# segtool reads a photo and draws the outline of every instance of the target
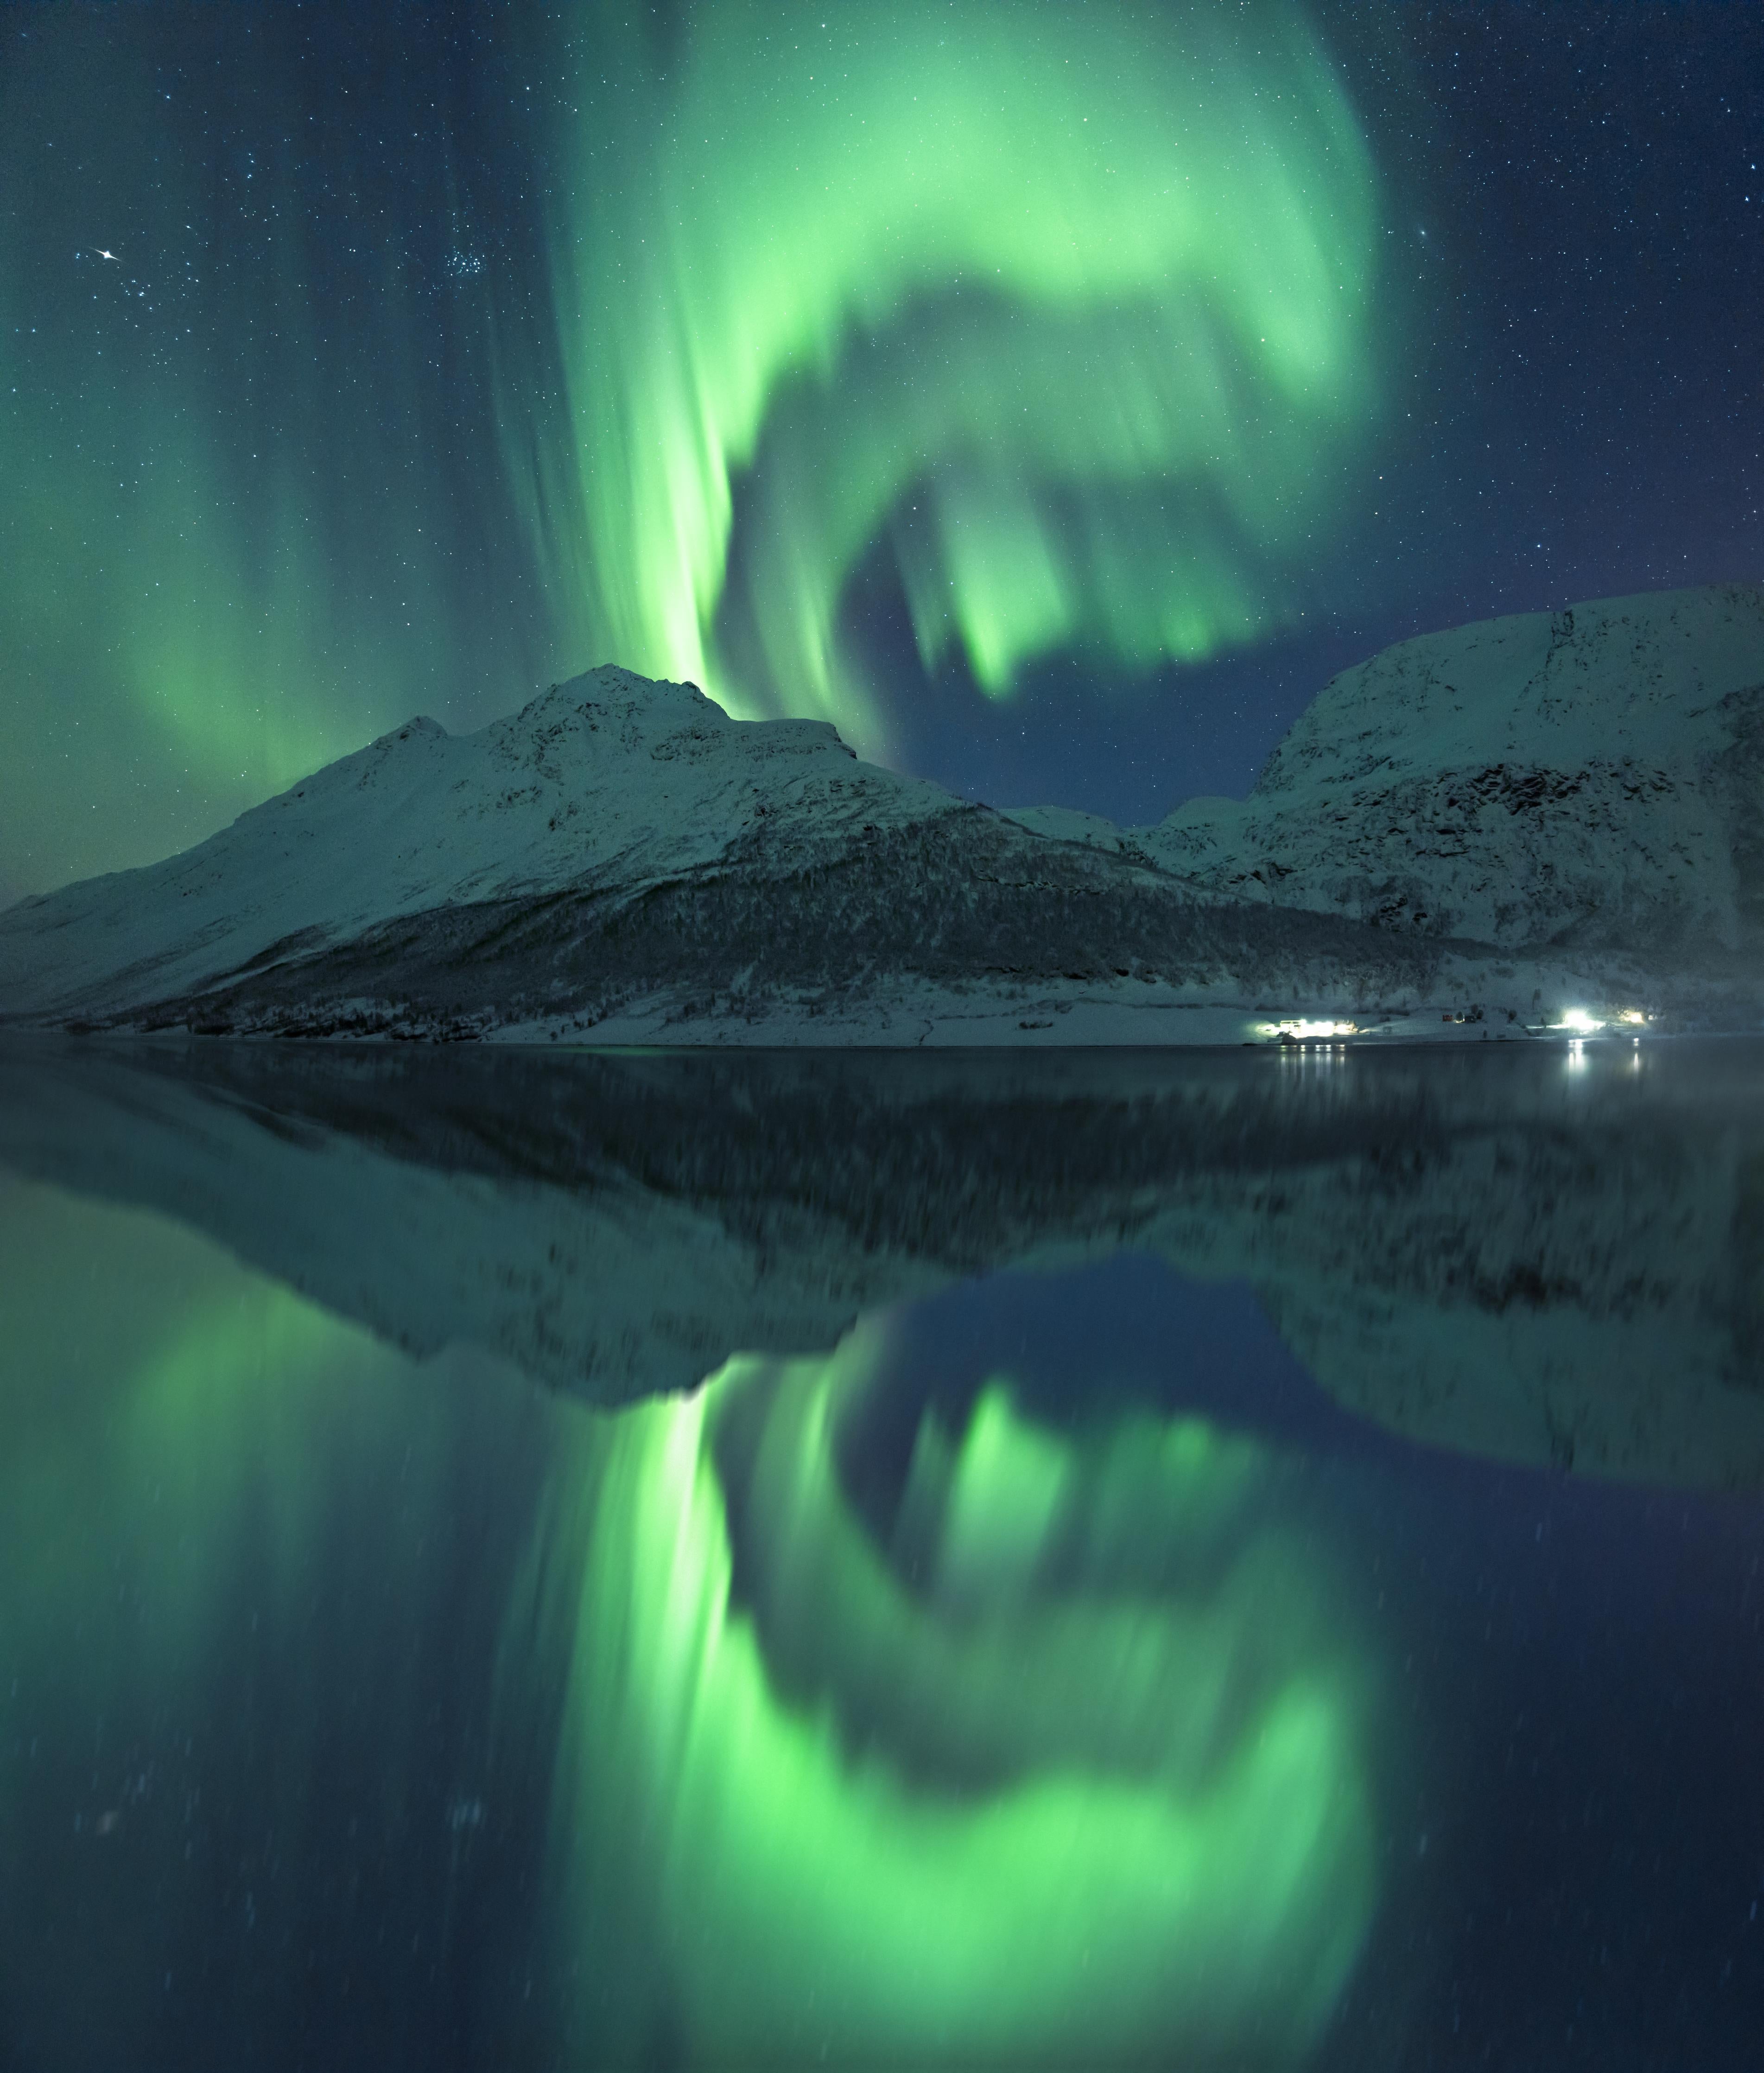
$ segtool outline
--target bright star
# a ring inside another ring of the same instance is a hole
[[[101,259],[113,261],[120,263],[116,254],[108,249],[100,249],[97,255]]]

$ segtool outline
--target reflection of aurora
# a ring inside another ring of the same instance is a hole
[[[727,2060],[1097,2060],[1187,2046],[1208,2059],[1285,2060],[1317,2034],[1361,1944],[1372,1904],[1370,1832],[1355,1679],[1305,1557],[1259,1510],[1273,1469],[1258,1448],[1194,1421],[1129,1421],[1093,1438],[1061,1440],[1022,1420],[1001,1383],[988,1386],[959,1440],[926,1417],[888,1551],[855,1516],[836,1469],[841,1418],[872,1379],[878,1347],[861,1337],[831,1361],[732,1362],[699,1396],[638,1407],[613,1422],[593,1489],[560,1477],[542,1539],[550,1561],[573,1510],[585,1552],[552,1838],[567,1969],[589,1980],[579,2017],[598,2033],[618,2002],[632,2052],[662,2023],[693,2054]]]
[[[1015,6],[847,6],[836,11],[731,3],[692,10],[667,62],[641,61],[629,29],[604,24],[572,60],[558,155],[576,169],[573,214],[554,225],[554,299],[568,418],[564,436],[534,440],[526,387],[504,385],[505,448],[556,599],[577,601],[584,645],[650,674],[693,678],[739,708],[821,712],[872,746],[884,723],[837,624],[846,581],[880,538],[891,542],[925,663],[958,645],[983,688],[1002,691],[1026,659],[1082,648],[1141,667],[1247,639],[1281,612],[1288,574],[1318,515],[1316,490],[1332,438],[1362,414],[1371,216],[1367,159],[1340,88],[1300,21],[1285,9],[1041,12],[1029,34]]]
[[[464,1737],[435,1749],[436,1666],[481,1666],[491,1646],[476,1570],[501,1582],[508,1564],[472,1506],[473,1490],[519,1491],[542,1410],[476,1376],[416,1368],[167,1223],[0,1188],[0,1312],[8,1321],[0,1370],[0,1985],[6,2056],[36,2065],[276,2063],[299,2058],[298,2039],[361,2038],[363,1960],[408,2035],[422,2021],[432,1944],[462,1853],[434,1807],[436,1795],[481,1791],[482,1760]]]
[[[387,2009],[430,2005],[435,1950],[464,1979],[484,2057],[626,2064],[660,2049],[684,2062],[1132,2060],[1186,2045],[1209,2063],[1288,2062],[1321,2031],[1362,1941],[1374,1903],[1362,1680],[1314,1558],[1276,1518],[1281,1470],[1259,1446],[1194,1420],[1128,1416],[1068,1436],[1028,1420],[995,1381],[958,1425],[926,1412],[888,1517],[852,1490],[862,1413],[892,1387],[880,1339],[862,1333],[829,1361],[734,1361],[701,1393],[591,1416],[478,1369],[415,1368],[167,1226],[45,1197],[24,1199],[7,1232],[43,1227],[9,1314],[40,1358],[9,1376],[0,1448],[0,1639],[11,1688],[0,1688],[0,1992],[20,2039],[56,2038],[92,2063],[164,2017],[164,1978],[196,1982],[254,1910],[233,1998],[195,2009],[163,2055],[243,2055],[271,2020],[317,2037],[314,1978],[284,1957],[319,1940],[328,2021],[357,2035],[348,1976],[370,1957]],[[537,2026],[523,2015],[529,1855],[542,1834],[551,2001]],[[111,1258],[110,1297],[80,1334],[64,1330],[70,1263]],[[76,1919],[110,1983],[89,2005],[53,1937]],[[516,1953],[459,1940],[473,1907],[496,1919]]]

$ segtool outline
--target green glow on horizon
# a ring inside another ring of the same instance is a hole
[[[988,1387],[959,1441],[922,1428],[892,1562],[852,1515],[833,1462],[839,1415],[874,1374],[880,1342],[862,1333],[830,1361],[733,1362],[694,1398],[637,1406],[611,1423],[598,1475],[560,1470],[542,1540],[554,1550],[573,1515],[585,1550],[553,1821],[563,1973],[584,1980],[578,2017],[606,2046],[609,2006],[623,2013],[633,2053],[646,2033],[641,1982],[670,2010],[685,2063],[1097,2063],[1183,2050],[1208,2063],[1286,2063],[1319,2034],[1362,1944],[1373,1910],[1374,1874],[1360,1684],[1304,1556],[1272,1523],[1243,1524],[1267,1465],[1258,1449],[1195,1420],[1133,1420],[1089,1440],[1056,1438],[1020,1418],[1002,1379]],[[760,1404],[741,1596],[718,1444]],[[909,1552],[920,1557],[917,1591],[902,1576]]]
[[[536,443],[518,382],[504,384],[505,455],[554,598],[575,604],[584,644],[649,674],[696,680],[736,711],[819,713],[871,749],[886,746],[884,704],[839,635],[839,600],[855,564],[879,539],[892,546],[926,665],[959,647],[983,689],[1003,695],[1024,663],[1051,650],[1087,649],[1136,668],[1206,657],[1280,622],[1291,576],[1321,516],[1335,442],[1362,422],[1371,397],[1366,317],[1374,226],[1369,160],[1338,82],[1300,18],[1289,9],[1154,10],[1131,5],[1026,17],[1012,6],[850,5],[833,13],[736,1],[693,10],[666,72],[636,64],[611,19],[563,68],[556,147],[575,183],[557,226],[552,261],[570,435]],[[751,500],[736,540],[736,486]]]
[[[0,229],[0,897],[167,854],[385,728],[489,686],[488,718],[519,703],[550,643],[525,637],[532,587],[498,484],[499,464],[481,398],[467,411],[430,370],[443,313],[470,344],[483,295],[473,286],[426,295],[408,260],[428,225],[348,214],[342,200],[360,167],[335,134],[321,206],[290,141],[307,126],[308,82],[290,55],[295,25],[171,1],[152,10],[47,10],[10,43],[0,76],[0,189],[27,199]],[[225,82],[223,116],[201,122],[199,94],[159,91],[171,68]],[[341,299],[334,285],[340,259],[360,269],[372,292]],[[457,479],[475,464],[481,486],[460,511]]]

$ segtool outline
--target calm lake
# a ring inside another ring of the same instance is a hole
[[[0,1051],[0,2067],[1741,2067],[1764,2054],[1764,1046],[1630,1042],[1111,1055],[683,1054],[40,1043]]]

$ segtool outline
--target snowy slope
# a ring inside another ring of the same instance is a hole
[[[596,1032],[608,1041],[694,1040],[739,1027],[752,1041],[917,1041],[940,1020],[961,1041],[1032,1041],[1079,1004],[1134,1016],[1293,992],[1329,1003],[1412,993],[1427,977],[1428,958],[1363,927],[1276,915],[1069,835],[1041,834],[927,784],[858,763],[823,723],[735,723],[696,690],[606,669],[551,690],[509,719],[460,740],[421,719],[326,769],[182,857],[22,904],[0,917],[0,1017],[265,1033],[455,1036]],[[1214,1039],[1239,1035],[1236,1010]]]
[[[420,719],[311,777],[183,856],[24,902],[0,915],[0,1020],[295,1035],[585,1036],[616,1042],[1012,1043],[1228,1042],[1269,1031],[1271,1013],[1415,1032],[1516,1033],[1573,1006],[1644,1006],[1680,1026],[1758,1027],[1764,1005],[1764,591],[1733,586],[1634,598],[1482,624],[1405,643],[1335,679],[1288,734],[1247,801],[1193,800],[1155,828],[1131,831],[1057,807],[1004,814],[858,761],[822,723],[736,723],[691,686],[656,684],[611,666],[552,689],[512,717],[464,738]]]
[[[637,888],[716,859],[735,836],[766,822],[810,822],[823,835],[960,810],[960,802],[934,787],[858,764],[830,726],[811,721],[737,723],[690,685],[657,684],[609,666],[549,690],[517,714],[463,738],[418,718],[262,804],[199,847],[159,864],[98,878],[18,905],[0,917],[0,1002],[9,1012],[76,1008],[100,995],[107,1011],[184,992],[284,945],[307,954],[402,915],[575,885]]]
[[[1518,949],[1560,946],[1624,950],[1708,966],[1758,944],[1764,909],[1764,590],[1734,585],[1629,597],[1478,624],[1404,642],[1333,679],[1284,740],[1247,800],[1193,799],[1136,839],[1157,859],[1213,887],[1280,905],[1373,920],[1385,927]]]

